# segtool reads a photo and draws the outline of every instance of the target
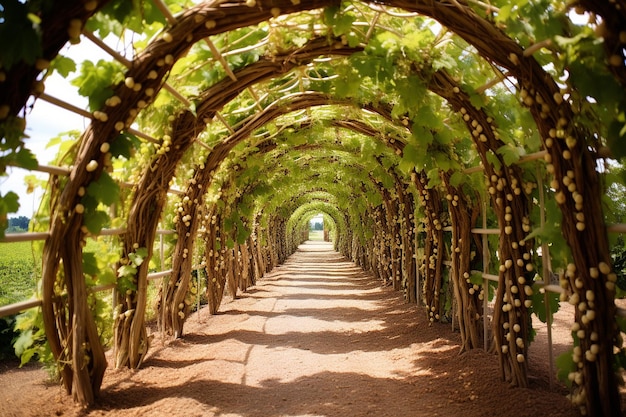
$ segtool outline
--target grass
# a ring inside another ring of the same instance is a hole
[[[25,300],[31,297],[35,290],[40,277],[40,267],[35,260],[32,249],[32,242],[17,242],[15,243],[0,243],[0,305],[4,305]]]
[[[324,236],[323,231],[324,230],[310,230],[309,233],[309,240],[316,241],[323,241]]]

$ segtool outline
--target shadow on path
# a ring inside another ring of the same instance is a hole
[[[203,310],[188,320],[186,337],[152,352],[139,372],[116,371],[105,382],[99,405],[89,414],[124,415],[288,416],[498,416],[515,408],[517,417],[537,415],[537,409],[528,405],[542,403],[541,415],[574,416],[569,403],[562,395],[530,390],[511,390],[499,380],[496,358],[480,350],[458,356],[458,336],[445,325],[428,325],[425,311],[404,302],[400,294],[386,288],[362,270],[333,251],[329,243],[307,242],[291,257],[236,300],[225,303],[219,316],[207,316]]]

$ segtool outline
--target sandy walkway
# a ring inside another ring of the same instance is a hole
[[[549,392],[546,387],[545,363],[538,362],[532,369],[541,374],[533,380],[531,389],[512,389],[500,381],[496,357],[479,351],[458,356],[457,334],[451,332],[449,325],[428,326],[423,311],[414,306],[405,304],[399,293],[380,287],[377,281],[334,252],[328,244],[309,242],[283,265],[275,269],[253,288],[235,301],[226,300],[219,315],[211,317],[203,310],[188,319],[185,338],[163,346],[154,346],[140,371],[107,370],[99,405],[91,410],[79,410],[60,389],[27,379],[22,380],[10,372],[1,374],[0,384],[0,415],[179,416],[462,416],[499,416],[513,413],[517,416],[577,416],[564,396],[564,391]]]

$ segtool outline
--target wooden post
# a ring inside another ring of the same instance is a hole
[[[484,335],[483,336],[484,350],[488,352],[488,330],[489,330],[487,313],[489,293],[488,279],[483,278],[483,331]],[[482,239],[483,273],[489,273],[489,250],[487,234],[482,233]],[[482,207],[482,225],[483,229],[487,229],[487,201],[484,201]]]
[[[550,284],[551,270],[550,254],[547,242],[543,241],[541,245],[542,253],[542,269],[544,292],[544,301],[546,312],[546,319],[548,346],[549,366],[549,387],[552,391],[554,383],[554,360],[553,353],[552,328],[552,314],[548,297],[548,291],[544,288]],[[545,192],[542,179],[537,168],[538,187],[539,191],[540,217],[540,226],[543,230],[545,226]]]

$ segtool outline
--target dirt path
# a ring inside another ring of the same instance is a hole
[[[458,335],[451,332],[449,325],[428,326],[424,311],[403,302],[401,295],[388,288],[381,288],[376,280],[334,252],[328,244],[308,242],[297,253],[233,302],[226,300],[219,315],[210,317],[205,310],[189,318],[184,339],[153,348],[140,371],[109,370],[105,376],[99,405],[91,410],[79,410],[61,390],[26,378],[24,383],[15,372],[0,373],[0,415],[113,416],[378,416],[499,416],[513,413],[517,416],[577,416],[562,391],[549,392],[546,387],[546,364],[539,358],[530,369],[540,377],[533,377],[531,389],[512,389],[500,380],[496,357],[479,350],[458,356]]]

